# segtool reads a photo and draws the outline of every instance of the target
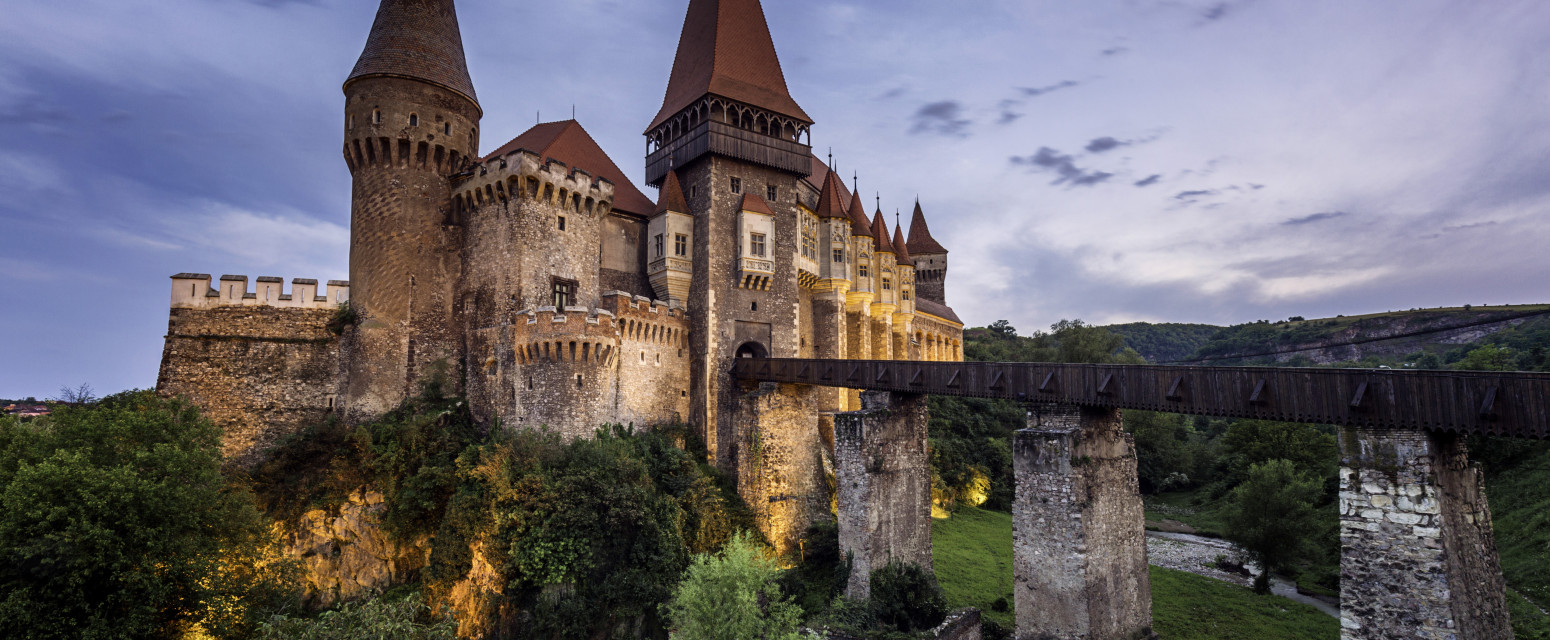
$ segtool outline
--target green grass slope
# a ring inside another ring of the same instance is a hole
[[[1155,629],[1164,640],[1221,639],[1290,640],[1332,639],[1339,636],[1339,621],[1313,608],[1278,596],[1257,596],[1245,588],[1191,574],[1152,566],[1151,573]],[[933,520],[933,563],[936,574],[951,607],[976,606],[988,617],[1009,628],[1012,624],[1012,612],[994,612],[993,605],[1002,597],[1010,604],[1012,592],[1011,514],[962,507],[952,518]]]
[[[1150,362],[1157,363],[1183,359],[1189,357],[1225,328],[1214,325],[1179,323],[1155,323],[1137,322],[1103,326],[1103,328],[1124,338],[1126,346],[1134,349]]]

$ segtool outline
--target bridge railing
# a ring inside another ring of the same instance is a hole
[[[1550,374],[1527,372],[1419,371],[1412,370],[1021,363],[938,362],[767,358],[735,360],[731,374],[739,380],[780,382],[874,390],[1049,402],[1202,415],[1387,428],[1407,428],[1542,439],[1550,436]]]

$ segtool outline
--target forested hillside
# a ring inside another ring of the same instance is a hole
[[[1215,325],[1179,323],[1155,323],[1138,322],[1103,326],[1101,327],[1122,337],[1126,345],[1134,349],[1150,363],[1165,363],[1190,357],[1200,348],[1226,328]]]

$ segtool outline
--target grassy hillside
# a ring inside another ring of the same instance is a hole
[[[1125,344],[1139,353],[1149,362],[1160,363],[1188,358],[1225,328],[1220,326],[1203,324],[1137,322],[1124,324],[1108,325],[1101,327],[1124,338]]]
[[[1155,631],[1165,640],[1223,639],[1290,640],[1332,639],[1338,637],[1339,621],[1313,608],[1278,596],[1255,596],[1249,589],[1179,571],[1151,567]],[[951,607],[974,606],[981,609],[985,616],[1009,629],[1012,625],[1012,529],[1010,513],[964,508],[950,518],[933,520],[933,563],[936,574]]]

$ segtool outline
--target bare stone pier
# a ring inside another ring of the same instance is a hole
[[[842,552],[850,555],[852,566],[845,593],[852,598],[868,598],[870,572],[894,560],[931,569],[931,528],[930,517],[931,485],[927,444],[928,403],[925,395],[871,391],[860,394],[862,410],[835,414],[835,446],[839,541]]]
[[[1368,640],[1411,638],[1446,640],[1509,640],[1513,636],[1508,620],[1503,582],[1479,468],[1468,463],[1466,446],[1459,435],[1411,430],[1381,430],[1347,427],[1340,431],[1341,466],[1340,470],[1341,606],[1342,638]]]
[[[1045,404],[1033,406],[1029,428],[1015,432],[1013,449],[1016,492],[1013,509],[1015,637],[1022,640],[1129,640],[1151,636],[1151,596],[1146,554],[1143,505],[1140,498],[1133,438],[1122,431],[1120,410]]]

